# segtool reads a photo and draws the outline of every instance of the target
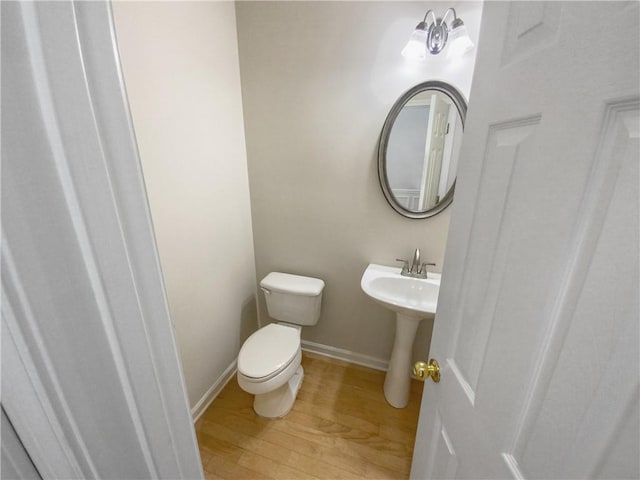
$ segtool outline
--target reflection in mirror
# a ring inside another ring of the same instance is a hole
[[[405,93],[395,104],[386,120],[380,140],[379,157],[379,175],[384,194],[392,207],[402,215],[412,218],[426,218],[440,212],[452,201],[458,157],[462,136],[466,104],[462,96],[452,87],[442,82],[425,82]]]

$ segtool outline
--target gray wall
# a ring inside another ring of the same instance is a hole
[[[242,90],[257,276],[258,281],[272,270],[319,277],[326,281],[322,316],[317,326],[303,329],[303,339],[383,359],[389,358],[394,336],[394,315],[368,298],[360,289],[360,278],[368,263],[394,265],[396,257],[408,257],[416,246],[422,249],[424,259],[436,262],[441,270],[449,220],[449,210],[426,220],[406,220],[388,206],[379,187],[376,162],[377,140],[387,113],[398,97],[412,86],[428,79],[449,81],[468,97],[476,51],[454,65],[441,55],[417,66],[399,55],[412,30],[430,6],[442,15],[447,6],[454,6],[467,25],[473,39],[477,39],[481,10],[480,3],[431,4],[418,2],[236,2]],[[416,342],[415,357],[426,358],[433,321],[423,321]],[[263,299],[259,294],[259,315],[263,323],[269,321]]]
[[[240,345],[256,325],[255,277],[245,144],[243,125],[235,14],[234,5],[228,2],[114,2],[113,6],[121,59],[162,265],[172,319],[174,323],[190,402],[197,416],[218,381],[235,361]]]

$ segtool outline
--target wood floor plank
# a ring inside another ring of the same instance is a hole
[[[293,434],[300,438],[304,438],[320,444],[323,448],[332,450],[345,452],[351,456],[358,458],[366,462],[389,470],[407,473],[410,465],[410,459],[406,455],[399,456],[392,452],[381,450],[376,447],[377,440],[373,438],[360,439],[360,442],[353,439],[344,439],[340,437],[311,429],[299,424],[293,422],[288,424]]]
[[[289,449],[278,448],[278,446],[264,439],[262,436],[254,434],[248,434],[238,429],[236,425],[225,426],[218,423],[206,422],[202,431],[223,442],[227,442],[241,449],[245,452],[257,453],[276,462],[286,464],[291,453]]]
[[[354,396],[335,395],[331,392],[318,392],[312,393],[302,388],[298,395],[298,400],[307,403],[310,408],[322,411],[337,411],[378,424],[387,423],[404,427],[413,427],[415,420],[406,414],[413,413],[412,410],[396,409],[390,406],[385,406],[384,410],[376,405],[372,405]]]
[[[281,480],[277,477],[272,477],[268,475],[263,471],[259,469],[247,468],[239,463],[224,460],[214,464],[210,461],[205,468],[205,473],[227,480],[240,480],[253,479],[276,480]]]
[[[355,480],[363,477],[350,471],[326,462],[321,459],[320,456],[312,456],[304,455],[294,451],[289,459],[293,464],[299,466],[319,479],[325,479],[329,480],[336,479],[351,479]]]
[[[233,462],[237,462],[243,451],[241,448],[226,441],[221,440],[203,432],[198,432],[197,437],[199,445],[203,449],[209,454],[209,458],[208,462],[211,462],[211,457],[220,458]]]
[[[201,461],[203,465],[206,465],[211,458],[212,456],[213,455],[206,450],[202,448],[200,448],[199,451],[200,451],[200,455]]]
[[[391,453],[397,456],[406,457],[411,456],[413,449],[412,442],[406,442],[406,438],[401,441],[394,441],[384,438],[377,434],[368,432],[358,429],[346,427],[338,423],[332,422],[315,416],[297,412],[291,412],[290,418],[284,419],[290,424],[290,428],[294,431],[304,430],[305,433],[312,434],[320,432],[329,436],[338,438],[359,444],[362,444],[378,452]]]
[[[256,453],[246,452],[241,456],[239,463],[241,466],[254,469],[257,469],[272,478],[279,479],[317,480],[317,477],[304,470],[304,465],[300,465],[299,468],[295,468],[285,463],[281,463]]]
[[[351,476],[358,478],[399,478],[394,473],[374,464],[364,464],[362,458],[348,449],[340,447],[329,447],[324,444],[319,437],[305,438],[296,436],[287,425],[283,423],[283,419],[271,421],[274,427],[267,432],[263,430],[261,434],[263,439],[276,445],[280,448],[288,449],[307,458],[315,458],[346,472],[348,475],[341,475],[336,478],[347,478]],[[215,423],[220,422],[227,425],[235,424],[239,428],[249,431],[252,424],[251,420],[240,416],[230,415],[217,419]]]
[[[409,407],[405,409],[396,409],[387,404],[382,392],[385,373],[304,352],[302,363],[305,370],[305,378],[292,411],[282,419],[267,419],[257,416],[253,410],[253,396],[243,391],[234,379],[230,381],[197,423],[196,428],[206,478],[219,479],[251,478],[298,479],[408,479],[423,384],[412,382]]]

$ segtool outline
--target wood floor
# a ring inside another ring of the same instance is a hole
[[[258,417],[252,409],[253,396],[241,390],[234,377],[195,425],[206,479],[256,479],[269,478],[281,480],[314,479],[408,479],[423,384],[412,380],[410,403],[406,409],[396,409],[387,404],[382,391],[385,373],[305,353],[302,362],[305,372],[304,382],[292,410],[285,418],[270,420]]]

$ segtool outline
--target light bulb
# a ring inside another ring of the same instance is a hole
[[[405,58],[414,59],[424,59],[426,56],[426,42],[427,38],[426,23],[421,22],[412,33],[408,42],[401,53]]]
[[[449,57],[459,57],[474,47],[474,45],[469,36],[466,28],[460,19],[456,19],[453,23],[448,39],[449,45]]]

